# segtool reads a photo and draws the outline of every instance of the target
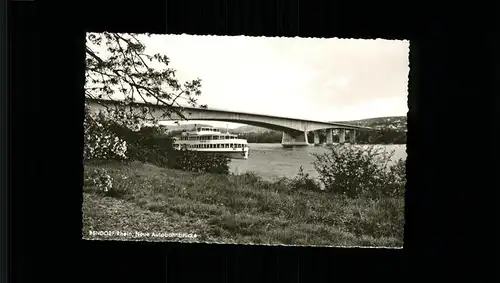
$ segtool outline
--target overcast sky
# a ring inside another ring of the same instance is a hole
[[[202,94],[198,102],[214,108],[325,121],[343,121],[385,116],[405,116],[408,110],[407,103],[407,90],[409,67],[408,55],[409,49],[409,41],[306,38],[283,38],[273,37],[165,35],[151,35],[151,37],[141,37],[148,53],[164,53],[170,58],[170,66],[177,70],[176,76],[181,82],[199,77],[202,81]],[[215,122],[214,126],[221,126]],[[237,125],[231,124],[231,128]]]

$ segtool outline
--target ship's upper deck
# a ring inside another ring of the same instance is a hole
[[[237,137],[237,135],[228,133],[223,133],[219,131],[221,130],[211,127],[199,127],[201,128],[196,128],[195,130],[183,132],[182,135],[188,135],[193,136],[193,135],[197,136],[204,135],[217,135],[226,136]]]

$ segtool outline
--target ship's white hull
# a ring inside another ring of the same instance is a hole
[[[232,159],[248,159],[249,155],[249,149],[248,147],[243,150],[241,149],[234,149],[228,148],[220,149],[188,149],[190,150],[205,153],[217,154],[221,155],[226,156]]]

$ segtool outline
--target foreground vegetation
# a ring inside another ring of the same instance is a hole
[[[159,167],[139,162],[133,162],[129,164],[113,161],[94,161],[85,163],[85,179],[83,205],[83,232],[85,238],[97,238],[89,236],[89,231],[155,232],[190,233],[199,235],[196,239],[168,239],[173,240],[247,243],[329,245],[403,246],[403,212],[404,200],[400,197],[390,197],[378,199],[344,197],[324,191],[315,191],[304,187],[301,179],[283,179],[277,182],[267,182],[252,174],[245,174],[240,176],[205,173],[197,173]],[[139,237],[132,237],[128,239],[146,239]],[[118,236],[113,239],[124,239]],[[111,239],[103,235],[101,238]],[[146,240],[156,240],[150,237]]]

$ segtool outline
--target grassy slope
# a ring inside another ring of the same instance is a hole
[[[165,169],[146,164],[136,163],[125,165],[111,162],[98,164],[86,164],[86,174],[96,168],[106,168],[114,179],[114,188],[124,192],[120,197],[109,197],[97,192],[91,184],[86,184],[84,188],[83,208],[84,220],[83,227],[84,239],[94,239],[98,236],[89,236],[88,230],[99,230],[128,232],[191,233],[199,235],[196,241],[249,243],[327,245],[402,246],[403,199],[390,199],[378,201],[359,200],[341,200],[324,193],[289,190],[287,185],[282,183],[270,183],[258,180],[250,176],[232,176],[228,177],[206,174],[198,174],[169,169]],[[147,240],[166,240],[161,238],[147,238]]]

